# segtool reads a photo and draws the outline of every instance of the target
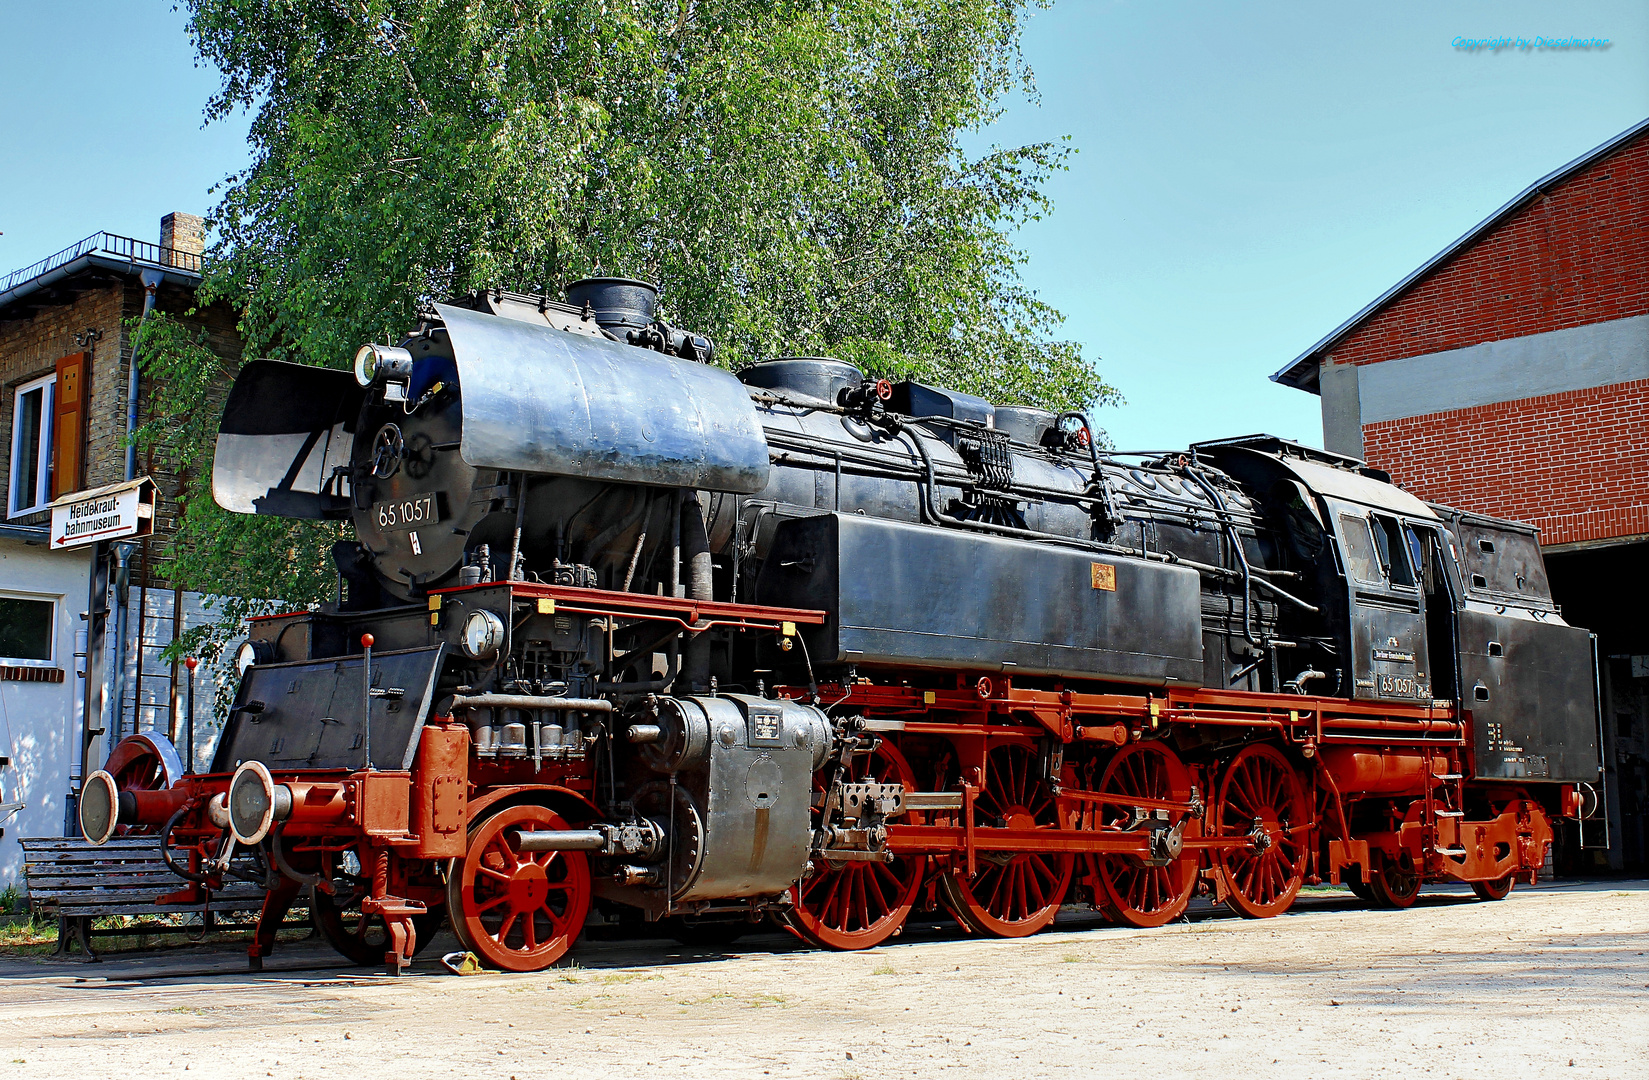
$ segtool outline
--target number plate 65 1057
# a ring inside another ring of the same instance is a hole
[[[437,493],[427,493],[401,499],[380,501],[373,504],[371,510],[371,519],[379,530],[415,529],[438,522],[441,517]]]

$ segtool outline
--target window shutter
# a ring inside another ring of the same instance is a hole
[[[54,426],[51,440],[53,459],[51,490],[52,500],[84,488],[84,449],[86,441],[87,381],[87,353],[81,352],[62,357],[56,364]]]

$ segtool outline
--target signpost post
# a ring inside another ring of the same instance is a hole
[[[108,541],[149,535],[153,529],[157,487],[149,477],[140,477],[132,480],[67,494],[50,504],[51,518],[48,547],[55,552],[93,544],[87,612],[87,654],[84,658],[86,678],[81,743],[81,776],[89,774],[92,748],[97,737],[102,735],[104,623],[107,611],[105,600],[108,584]],[[115,703],[117,732],[121,702],[118,695]],[[78,790],[70,797],[78,800]]]

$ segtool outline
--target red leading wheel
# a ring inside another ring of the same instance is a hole
[[[525,805],[504,808],[471,828],[467,853],[454,863],[448,878],[447,905],[454,932],[462,944],[490,966],[510,971],[535,971],[549,966],[565,954],[581,932],[591,904],[591,878],[587,856],[580,852],[518,852],[515,847],[517,832],[569,829],[563,818],[543,806]]]
[[[788,926],[804,940],[822,947],[839,950],[869,949],[899,932],[908,917],[925,875],[926,858],[894,858],[892,862],[840,862],[820,860],[813,864],[813,874],[792,888]],[[847,781],[901,782],[907,792],[916,790],[915,776],[908,762],[893,744],[884,739],[873,752],[853,757]],[[824,774],[817,774],[814,790],[824,792]]]
[[[1162,866],[1147,866],[1125,856],[1090,856],[1100,904],[1113,919],[1127,925],[1144,928],[1161,926],[1184,913],[1197,881],[1198,856],[1187,853]],[[1160,742],[1133,743],[1120,751],[1109,762],[1100,784],[1100,794],[1119,798],[1097,805],[1098,822],[1111,829],[1132,829],[1137,823],[1136,807],[1127,802],[1128,797],[1186,804],[1190,798],[1190,774],[1175,754]],[[1167,827],[1177,827],[1188,814],[1183,810],[1168,811]],[[1154,808],[1141,808],[1145,814],[1155,814]]]
[[[1294,767],[1278,749],[1266,744],[1252,744],[1239,752],[1226,769],[1215,814],[1219,837],[1249,837],[1246,844],[1220,849],[1219,863],[1227,888],[1227,903],[1244,917],[1263,918],[1279,915],[1292,904],[1303,882],[1310,817],[1309,806]]]
[[[1049,924],[1056,916],[1072,879],[1075,861],[1072,855],[991,852],[978,855],[976,875],[969,879],[964,859],[938,878],[948,906],[959,921],[976,932],[1001,937],[1030,936]],[[1027,746],[1006,743],[988,753],[984,783],[974,801],[973,812],[975,828],[1059,829],[1061,818],[1055,796],[1041,774],[1037,754]]]
[[[360,966],[383,966],[385,953],[393,947],[382,916],[367,916],[361,912],[358,899],[342,908],[336,900],[317,888],[311,892],[311,914],[314,926],[321,937],[341,955]],[[437,907],[425,914],[411,916],[414,932],[414,956],[428,946],[439,932],[444,918],[443,909]]]
[[[1513,889],[1514,877],[1509,874],[1497,880],[1471,882],[1471,889],[1480,900],[1489,901],[1496,901],[1505,899]]]

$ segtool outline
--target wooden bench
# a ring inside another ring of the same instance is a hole
[[[78,941],[88,961],[98,959],[91,945],[91,935],[132,935],[148,933],[190,933],[196,929],[152,922],[114,928],[93,928],[93,920],[100,917],[193,913],[201,915],[200,933],[211,932],[218,914],[261,910],[266,890],[261,885],[233,880],[203,904],[155,903],[157,897],[178,891],[188,885],[168,868],[161,856],[157,837],[116,838],[99,847],[79,838],[21,838],[30,908],[38,916],[58,918],[59,931],[55,955],[68,955],[71,943]]]

